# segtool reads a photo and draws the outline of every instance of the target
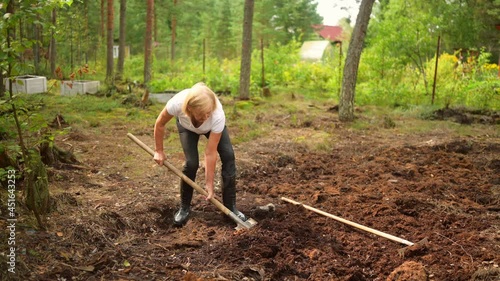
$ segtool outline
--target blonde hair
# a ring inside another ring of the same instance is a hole
[[[199,82],[192,87],[187,95],[182,107],[182,111],[189,117],[192,117],[192,112],[198,112],[204,114],[211,114],[216,108],[216,97],[215,93],[202,82]]]

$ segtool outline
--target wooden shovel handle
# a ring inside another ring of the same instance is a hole
[[[165,160],[162,164],[166,167],[171,171],[178,176],[192,187],[199,193],[205,196],[209,195],[205,190],[185,175],[179,170],[169,162]],[[221,211],[228,216],[234,221],[238,224],[246,228],[250,228],[252,226],[243,221],[230,210],[219,201],[215,198],[211,198],[210,201],[213,204]],[[137,138],[132,134],[128,132],[127,137],[133,141],[152,156],[154,156],[154,151],[149,147]]]
[[[297,205],[301,205],[305,208],[312,211],[327,217],[329,217],[341,222],[349,225],[366,231],[386,238],[391,240],[397,242],[410,246],[414,245],[414,243],[392,235],[373,229],[342,218],[320,210],[310,206],[301,203],[285,197],[281,197],[281,200]]]

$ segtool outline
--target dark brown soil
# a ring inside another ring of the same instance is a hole
[[[44,232],[21,226],[17,237],[19,246],[18,279],[24,280],[354,280],[499,280],[500,244],[500,141],[498,137],[498,125],[482,125],[482,133],[474,136],[456,137],[445,132],[398,134],[388,129],[352,130],[340,125],[330,127],[313,120],[311,125],[293,126],[277,123],[274,132],[269,136],[235,146],[238,162],[238,208],[259,223],[249,230],[234,230],[235,224],[198,194],[192,202],[193,213],[188,223],[182,228],[172,227],[172,217],[178,206],[178,180],[174,174],[154,164],[150,156],[125,137],[129,131],[152,147],[151,125],[138,129],[120,123],[109,129],[75,131],[57,144],[62,147],[71,145],[76,156],[89,169],[69,170],[49,169],[50,179],[53,185],[53,212],[49,215],[48,230]],[[282,197],[290,198],[331,214],[417,244],[409,246],[352,226],[284,201]],[[315,133],[327,127],[332,137],[331,149],[323,153],[311,148]],[[183,157],[177,148],[167,152],[173,165],[181,168]],[[276,207],[268,211],[261,207],[271,203]],[[200,170],[199,183],[204,178]],[[301,136],[304,142],[294,141]]]

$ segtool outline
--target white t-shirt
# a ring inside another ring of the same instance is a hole
[[[182,111],[182,107],[185,99],[190,90],[191,89],[186,89],[174,95],[167,103],[166,107],[169,114],[178,118],[180,125],[186,129],[198,134],[205,134],[209,132],[220,133],[222,132],[225,126],[225,114],[223,110],[222,105],[218,99],[216,99],[216,109],[211,115],[202,125],[197,128],[195,128],[191,121],[191,119]]]

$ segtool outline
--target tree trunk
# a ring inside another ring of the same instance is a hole
[[[156,9],[153,9],[152,20],[153,20],[152,27],[152,41],[153,43],[158,42],[158,32],[157,27],[158,29],[158,25],[157,21],[158,17],[156,13],[157,12]]]
[[[74,69],[73,52],[73,24],[70,24],[70,34],[69,38],[70,44],[70,67],[72,73]]]
[[[19,43],[21,46],[25,46],[24,42],[24,23],[23,18],[20,18],[19,21],[19,34],[18,39],[19,37]],[[25,53],[22,53],[20,57],[20,62],[23,64],[25,64]],[[14,30],[13,37],[11,37],[15,39],[17,37],[15,32]]]
[[[114,65],[113,52],[113,21],[114,15],[113,0],[108,0],[107,3],[107,65],[106,80],[108,84],[113,85],[113,81],[114,79],[113,75],[114,69],[113,70]]]
[[[249,99],[250,78],[251,70],[252,32],[252,28],[254,8],[254,0],[245,0],[244,11],[243,33],[242,46],[242,53],[240,75],[240,99],[245,100]]]
[[[176,34],[177,19],[176,16],[177,10],[176,6],[177,4],[177,0],[173,0],[174,8],[172,14],[171,33],[172,31],[171,40],[171,61],[173,62],[175,59],[175,52]]]
[[[82,64],[81,57],[82,59],[81,52],[81,36],[82,32],[77,32],[76,39],[76,64],[78,69]]]
[[[87,66],[91,49],[91,48],[89,40],[89,17],[88,0],[84,0],[84,20],[85,18],[84,26],[85,24],[84,31],[84,44],[85,48],[84,52],[85,58],[85,63]],[[94,47],[96,46],[92,46],[92,49],[96,48]]]
[[[52,19],[51,17],[52,24],[54,28],[51,29],[51,38],[49,50],[50,66],[52,78],[59,79],[57,76],[56,71],[56,42],[55,35],[57,12],[55,8],[52,11]]]
[[[142,98],[142,102],[143,106],[147,101],[149,96],[148,84],[151,78],[151,71],[152,65],[151,67],[152,53],[152,30],[153,26],[154,6],[154,0],[147,0],[146,28],[144,54],[144,85],[146,85],[146,90]]]
[[[3,82],[1,83],[0,84],[0,98],[3,98],[5,94],[5,87]],[[4,76],[3,71],[0,71],[0,81],[4,81]]]
[[[40,44],[41,40],[40,35],[40,28],[39,24],[35,23],[34,22],[32,26],[33,28],[33,40],[35,41],[33,45],[33,54],[34,70],[36,75],[40,75]],[[39,15],[38,15],[36,20],[40,21]]]
[[[368,25],[373,5],[376,0],[363,0],[361,3],[355,26],[352,35],[344,68],[344,72],[341,95],[339,105],[339,120],[346,122],[354,120],[354,104],[355,90],[358,68],[361,54]]]
[[[101,12],[100,16],[101,24],[100,32],[101,38],[101,42],[104,43],[105,41],[105,1],[107,0],[101,0]]]
[[[120,16],[119,37],[119,49],[117,67],[117,77],[120,81],[122,78],[124,68],[125,50],[126,32],[125,34],[126,20],[126,0],[120,0]]]

